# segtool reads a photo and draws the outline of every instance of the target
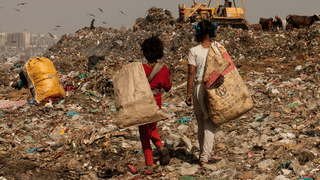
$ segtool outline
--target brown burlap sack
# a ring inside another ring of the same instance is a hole
[[[209,76],[212,75],[214,73],[221,75],[231,64],[230,62],[225,60],[220,54],[221,53],[217,52],[216,51],[213,46],[214,46],[214,43],[211,44],[207,57],[207,59],[211,59],[210,61],[210,65],[206,66],[206,72],[204,73],[209,73],[209,72],[211,73],[206,75]]]
[[[206,64],[206,70],[204,78],[204,82],[206,87],[206,94],[208,102],[208,110],[210,115],[210,119],[216,124],[220,125],[228,122],[241,116],[247,112],[253,107],[253,103],[252,99],[248,90],[231,59],[231,58],[222,45],[217,44],[220,53],[215,52],[210,54],[214,54],[214,56],[208,56]],[[213,73],[212,69],[216,68],[211,66],[217,65],[216,61],[221,62],[221,60],[226,60],[232,64],[219,76],[217,72]],[[212,48],[210,48],[209,53],[215,50]]]
[[[114,78],[114,85],[115,103],[117,111],[117,123],[120,128],[126,128],[134,126],[138,126],[155,122],[159,121],[166,118],[162,111],[157,105],[153,95],[142,64],[138,62],[134,62],[124,66]]]

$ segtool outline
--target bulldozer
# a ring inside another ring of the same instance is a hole
[[[230,26],[234,28],[241,28],[247,31],[250,27],[248,22],[245,18],[245,6],[243,0],[241,0],[243,8],[239,7],[236,6],[235,0],[233,0],[233,3],[228,0],[225,0],[225,1],[224,5],[219,5],[219,0],[217,0],[216,7],[210,7],[211,1],[212,0],[209,1],[208,5],[204,3],[197,4],[196,0],[192,0],[194,1],[194,4],[190,7],[192,8],[187,8],[185,4],[179,4],[179,18],[181,22],[198,22],[205,19],[209,20],[213,22],[219,21],[220,25],[226,26]]]

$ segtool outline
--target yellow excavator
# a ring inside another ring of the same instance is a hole
[[[179,17],[180,21],[185,22],[189,21],[192,22],[197,22],[202,20],[207,19],[213,22],[219,21],[220,25],[227,26],[231,25],[230,26],[234,28],[241,28],[245,30],[248,30],[250,26],[249,25],[245,18],[245,6],[243,0],[241,0],[243,8],[243,10],[241,7],[237,7],[235,0],[233,0],[233,3],[228,0],[225,0],[225,1],[224,5],[219,5],[219,0],[217,0],[216,7],[210,7],[211,1],[212,0],[209,1],[208,5],[204,3],[197,4],[196,0],[192,0],[194,1],[194,4],[190,7],[192,8],[187,8],[185,4],[179,4]]]

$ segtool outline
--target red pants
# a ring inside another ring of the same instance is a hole
[[[150,144],[150,138],[156,147],[163,146],[163,145],[159,136],[157,126],[156,128],[157,122],[153,123],[152,123],[145,125],[139,126],[139,128],[140,138],[141,142],[145,157],[146,165],[149,166],[153,165],[154,163],[152,151]]]

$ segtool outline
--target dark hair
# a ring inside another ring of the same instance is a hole
[[[160,59],[164,56],[164,51],[163,53],[164,46],[163,42],[160,40],[158,36],[152,36],[152,37],[145,40],[144,41],[141,45],[141,46],[143,53],[148,62],[149,61]]]
[[[214,30],[212,26],[212,23],[208,20],[204,20],[198,23],[198,27],[200,28],[200,32],[196,37],[197,42],[201,42],[203,37],[204,36],[208,34],[210,38],[215,37],[216,37],[215,34]]]

